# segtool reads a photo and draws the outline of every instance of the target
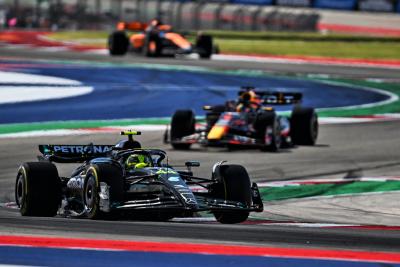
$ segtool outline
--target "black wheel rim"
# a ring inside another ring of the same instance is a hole
[[[275,122],[274,125],[274,135],[276,147],[276,149],[279,149],[281,144],[281,136],[279,124]]]
[[[17,204],[20,208],[22,206],[24,199],[24,193],[25,183],[23,174],[19,174],[18,177],[16,187],[16,192],[15,192]]]
[[[314,141],[315,142],[317,138],[318,134],[318,122],[315,116],[314,115],[311,126],[313,128],[311,129],[312,141]]]
[[[271,143],[271,144],[268,146],[274,149],[279,149],[281,144],[281,140],[280,131],[279,127],[277,123],[274,123],[271,128],[272,128],[272,132],[268,133],[269,127],[266,128],[265,133],[264,141],[265,145],[270,139]]]
[[[96,196],[97,190],[95,181],[95,177],[91,176],[90,176],[86,184],[85,190],[84,194],[85,193],[84,197],[85,203],[86,208],[89,213],[92,211],[96,204]]]

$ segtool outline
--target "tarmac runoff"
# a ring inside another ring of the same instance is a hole
[[[293,79],[317,81],[333,86],[346,86],[387,96],[387,99],[380,102],[334,108],[326,108],[318,109],[321,124],[354,123],[395,120],[400,119],[400,109],[399,104],[400,86],[396,84],[389,84],[382,81],[358,81],[335,79],[327,76],[309,75],[304,77],[287,77]],[[67,98],[90,94],[93,88],[75,80],[42,75],[22,73],[15,72],[20,68],[28,69],[47,66],[47,63],[13,64],[9,62],[3,66],[8,71],[0,71],[0,85],[3,104],[12,104],[16,101],[24,101],[28,103],[39,100]],[[0,124],[0,137],[47,136],[51,135],[88,134],[95,132],[114,132],[128,128],[133,128],[148,131],[157,131],[164,130],[170,118],[162,118],[121,119],[109,120],[79,120]],[[21,96],[21,89],[33,92],[41,90],[47,85],[49,89],[46,94],[23,94],[23,99],[15,99]],[[248,75],[257,77],[266,75],[249,71],[245,72],[238,72],[242,75]],[[67,62],[51,63],[60,66],[68,66],[74,68],[78,65]],[[146,67],[174,71],[176,67],[164,69],[166,66],[151,65]],[[200,74],[212,70],[194,68],[192,71]],[[14,81],[24,81],[22,84]],[[288,114],[286,111],[281,114]],[[43,99],[38,99],[38,95]]]

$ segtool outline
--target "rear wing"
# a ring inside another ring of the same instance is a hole
[[[112,145],[96,145],[91,144],[87,145],[39,145],[39,150],[43,156],[41,159],[48,160],[53,162],[62,163],[78,163],[93,159],[99,157],[103,157],[107,156],[114,146]]]
[[[143,23],[135,21],[136,22],[118,22],[117,27],[118,30],[138,31],[144,31],[147,27],[148,25],[145,23]]]
[[[257,96],[261,99],[263,104],[278,105],[294,104],[301,103],[303,95],[299,92],[290,92],[268,91],[263,91],[253,90]],[[240,90],[238,94],[240,96],[244,93],[248,91],[244,90]]]

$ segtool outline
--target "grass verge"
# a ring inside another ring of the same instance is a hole
[[[308,185],[276,187],[268,187],[260,188],[260,192],[262,196],[263,201],[271,201],[284,200],[296,198],[300,198],[344,195],[351,195],[365,193],[371,193],[395,191],[400,191],[400,181],[352,181],[347,183],[332,183]]]
[[[264,32],[259,33],[247,32],[213,31],[208,32],[215,37],[215,42],[219,45],[220,49],[223,53],[253,54],[268,55],[293,56],[313,56],[364,59],[389,59],[400,60],[400,38],[357,36],[341,35],[333,34],[323,35],[319,33],[286,33]],[[73,32],[62,32],[52,33],[49,37],[59,41],[65,41],[105,48],[108,33],[103,31],[75,31]],[[192,40],[195,39],[193,33],[188,33],[188,38]]]

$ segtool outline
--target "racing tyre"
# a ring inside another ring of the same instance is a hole
[[[254,127],[257,133],[258,139],[262,140],[261,141],[261,151],[271,151],[276,152],[280,149],[281,145],[281,141],[280,126],[279,119],[275,112],[267,112],[265,113],[258,114],[256,118],[254,123]]]
[[[87,172],[86,177],[84,184],[83,197],[83,201],[85,208],[85,216],[91,219],[97,219],[106,218],[112,213],[106,213],[100,210],[100,191],[101,193],[100,183],[106,183],[109,191],[109,203],[122,202],[124,199],[124,186],[123,173],[121,167],[113,165],[107,164],[94,164],[89,167]]]
[[[124,31],[116,31],[109,35],[108,42],[108,44],[109,54],[113,56],[120,55],[124,55],[127,53],[129,44],[129,40]]]
[[[244,204],[248,209],[251,205],[252,199],[251,186],[250,179],[246,170],[243,166],[239,165],[222,165],[220,171],[222,181],[218,183],[216,188],[211,192],[215,197],[229,201],[235,201]],[[248,211],[243,211],[238,210],[234,211],[214,212],[214,216],[220,223],[229,224],[239,223],[248,219],[249,213]]]
[[[295,107],[292,112],[292,115],[290,121],[290,127],[291,127],[290,131],[291,137],[293,144],[298,145],[315,145],[318,135],[318,116],[313,108]]]
[[[196,44],[196,48],[198,49],[200,58],[205,59],[210,59],[211,56],[213,52],[213,40],[212,36],[208,35],[200,35],[197,37]]]
[[[18,171],[15,188],[15,195],[16,203],[20,209],[21,216],[42,216],[51,217],[56,215],[61,202],[61,183],[56,166],[49,162],[28,162],[21,165]]]
[[[177,110],[174,114],[172,118],[171,125],[171,131],[170,133],[172,146],[176,149],[182,149],[182,150],[190,148],[191,144],[181,143],[174,143],[174,140],[180,139],[185,136],[192,135],[195,131],[195,116],[192,110]]]

